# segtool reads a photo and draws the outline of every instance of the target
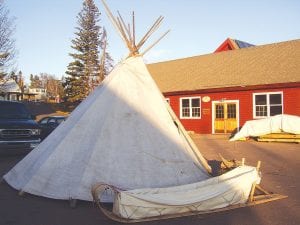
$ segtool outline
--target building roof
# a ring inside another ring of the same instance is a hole
[[[10,79],[9,79],[5,81],[0,81],[0,92],[5,93],[21,93],[21,90],[19,86],[15,81],[16,80]]]
[[[246,48],[255,46],[255,45],[242,41],[235,39],[232,40],[237,44],[239,48]]]
[[[209,54],[151,64],[147,65],[150,72],[160,89],[163,93],[170,92],[186,91],[199,90],[229,87],[240,87],[257,85],[280,84],[285,83],[300,82],[300,39],[290,41],[239,49],[232,51],[226,51],[215,54]]]
[[[233,50],[255,46],[255,45],[242,41],[234,39],[228,38],[213,52],[215,53],[224,51]]]

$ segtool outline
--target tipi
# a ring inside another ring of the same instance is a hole
[[[117,21],[113,19],[115,24],[120,32],[130,51],[130,56],[118,64],[98,88],[86,98],[56,130],[3,177],[9,185],[18,190],[36,195],[57,199],[71,199],[92,200],[91,187],[96,182],[103,182],[125,190],[141,188],[154,188],[174,186],[197,182],[209,178],[210,167],[195,146],[188,137],[169,109],[165,100],[148,71],[139,52],[144,43],[148,38],[158,27],[162,20],[161,16],[137,45],[135,41],[134,34],[134,26],[130,34],[121,17]]]

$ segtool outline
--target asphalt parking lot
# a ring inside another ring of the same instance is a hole
[[[227,136],[223,135],[194,135],[193,139],[205,157],[211,162],[221,159],[218,157],[219,152],[224,157],[228,159],[235,159],[239,160],[244,157],[246,160],[246,164],[255,166],[258,160],[261,160],[262,182],[261,186],[271,192],[288,195],[288,198],[260,205],[205,215],[192,216],[166,220],[149,222],[142,224],[159,224],[164,225],[175,224],[207,225],[211,224],[216,225],[285,225],[300,224],[300,145],[291,143],[266,143],[256,142],[252,140],[244,142],[229,142]],[[13,189],[3,181],[0,185],[0,225],[90,225],[119,224],[110,220],[103,215],[94,204],[89,202],[79,201],[76,208],[70,208],[68,201],[63,201],[44,198],[26,194],[23,196],[19,196],[17,191]],[[16,152],[11,154],[4,154],[0,151],[0,175],[1,177],[20,160],[26,155],[20,152]]]

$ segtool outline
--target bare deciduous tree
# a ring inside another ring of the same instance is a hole
[[[6,74],[6,70],[13,65],[13,58],[14,60],[16,54],[15,45],[15,40],[13,37],[15,29],[14,20],[14,19],[9,16],[9,10],[5,7],[4,0],[0,0],[0,81]]]
[[[57,79],[54,75],[51,75],[47,73],[41,73],[38,75],[30,75],[31,84],[30,85],[31,88],[42,88],[46,89],[48,101],[50,99],[54,99],[58,96],[62,97],[63,95],[64,97],[64,92],[62,84],[62,80]]]

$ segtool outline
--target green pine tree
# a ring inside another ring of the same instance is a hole
[[[22,93],[24,92],[24,85],[25,87],[23,75],[22,71],[19,71],[17,77],[17,84],[18,84],[20,88]]]
[[[102,48],[102,44],[100,38],[103,32],[103,28],[96,24],[100,21],[100,13],[98,9],[93,0],[84,0],[82,9],[77,17],[78,21],[78,26],[75,33],[76,37],[72,41],[72,47],[76,53],[72,53],[68,54],[73,58],[73,61],[69,63],[66,73],[67,75],[65,79],[64,85],[65,93],[67,100],[71,102],[80,101],[84,99],[99,83],[100,71],[99,53]],[[110,61],[112,59],[109,57]]]
[[[83,100],[86,96],[87,91],[86,88],[84,78],[82,75],[83,74],[84,66],[79,60],[76,60],[76,61],[69,63],[66,73],[67,75],[63,84],[66,100],[69,102],[75,102]]]

